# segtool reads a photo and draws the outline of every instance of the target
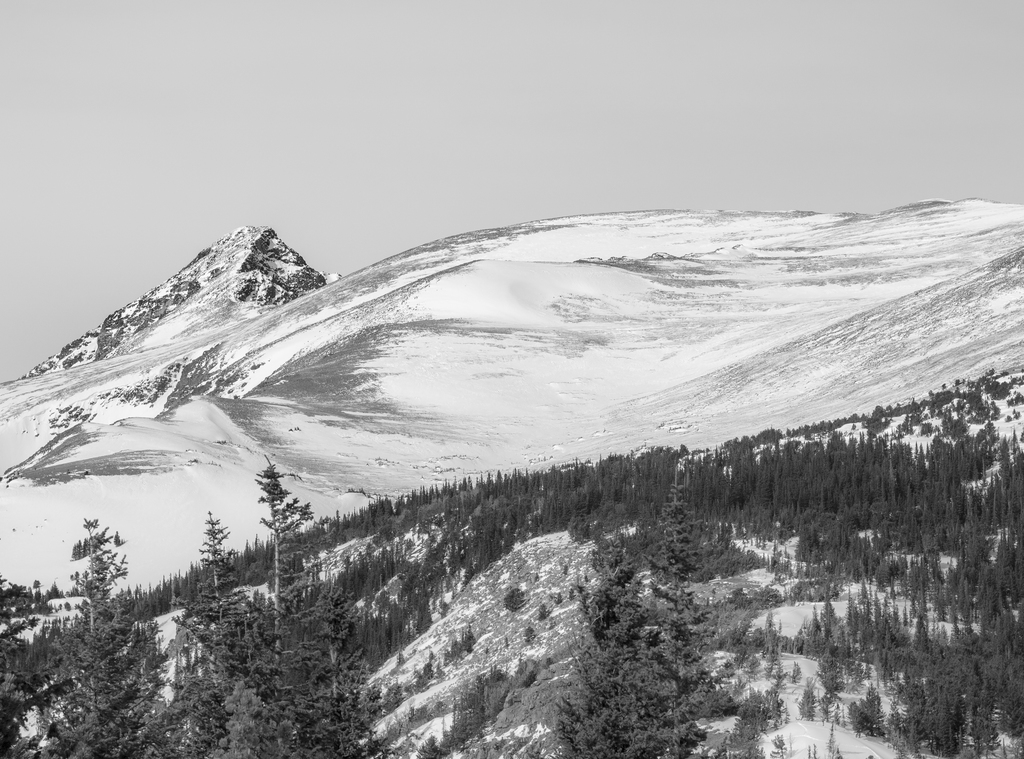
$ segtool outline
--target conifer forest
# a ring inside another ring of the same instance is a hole
[[[577,757],[705,757],[797,759],[785,726],[801,721],[832,731],[821,759],[842,756],[837,731],[875,741],[898,757],[1022,757],[1024,729],[1024,452],[1017,437],[1001,435],[996,425],[1023,403],[1021,375],[989,373],[910,401],[796,429],[762,431],[706,450],[646,449],[540,470],[499,471],[372,501],[363,511],[315,520],[272,462],[256,473],[266,537],[233,552],[212,502],[199,563],[153,587],[130,587],[117,526],[87,519],[72,554],[78,569],[66,587],[25,587],[0,579],[0,757],[417,757],[526,755]],[[529,590],[515,585],[495,591],[506,619],[530,612],[524,651],[559,619],[577,620],[564,646],[470,678],[439,708],[420,698],[461,660],[500,633],[470,625],[404,682],[373,675],[402,660],[407,648],[446,614],[452,597],[527,541],[564,532],[593,557],[571,592],[529,607]],[[480,738],[511,704],[525,704],[541,682],[558,682],[557,696],[532,715],[545,740],[484,746]],[[442,728],[411,743],[397,740],[440,716]],[[173,640],[162,640],[155,619],[176,618]],[[383,719],[405,703],[401,730]],[[333,562],[334,551],[345,545],[363,547]],[[547,678],[561,660],[565,677]],[[758,575],[760,584],[729,580]],[[795,625],[785,610],[804,614]]]

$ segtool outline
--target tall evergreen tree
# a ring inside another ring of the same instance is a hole
[[[229,717],[227,704],[238,683],[264,698],[270,698],[276,691],[279,672],[273,656],[273,634],[266,607],[248,592],[237,587],[233,558],[224,545],[229,533],[211,513],[206,522],[205,539],[201,551],[200,570],[204,576],[195,599],[187,603],[179,622],[183,637],[179,650],[174,687],[175,696],[167,718],[179,756],[200,758],[208,756],[227,735]]]
[[[636,563],[628,558],[620,544],[608,552],[596,552],[594,561],[600,573],[599,585],[590,593],[581,590],[583,610],[590,629],[591,639],[577,655],[574,670],[576,681],[573,691],[562,705],[558,725],[560,735],[572,755],[587,759],[610,759],[617,756],[638,759],[661,757],[669,750],[674,724],[664,705],[672,703],[672,689],[655,661],[661,642],[661,630],[655,626],[651,610],[643,601]]]
[[[655,600],[644,593],[638,562],[630,557],[620,543],[595,553],[595,565],[599,572],[599,583],[591,593],[581,588],[582,606],[591,637],[575,658],[575,687],[560,707],[558,734],[571,754],[585,759],[687,757],[704,735],[693,719],[681,688],[702,685],[704,678],[692,653],[681,651],[692,635],[685,627],[690,610],[669,605],[669,619],[665,620]],[[673,594],[669,597],[684,605],[684,596]]]
[[[883,734],[885,718],[880,695],[872,683],[868,688],[864,699],[849,705],[850,725],[857,735],[865,734],[871,736],[879,736]]]
[[[666,674],[671,678],[673,736],[671,745],[672,757],[688,756],[706,735],[694,720],[694,700],[708,693],[714,686],[701,658],[702,632],[705,616],[695,602],[687,584],[697,565],[696,553],[693,543],[692,511],[687,500],[689,488],[689,471],[685,470],[683,487],[679,486],[677,465],[676,479],[670,489],[670,496],[662,511],[662,535],[650,559],[655,581],[653,588],[654,596],[660,601],[659,620],[663,633],[661,655],[667,658]]]
[[[312,629],[312,640],[305,644],[299,655],[298,669],[302,677],[302,683],[292,691],[291,720],[295,726],[295,740],[299,755],[313,759],[367,759],[384,755],[384,743],[374,735],[373,726],[379,711],[379,695],[367,689],[367,675],[357,643],[355,606],[345,596],[340,586],[332,584],[323,590],[309,616]]]
[[[261,523],[271,531],[273,555],[270,583],[275,613],[275,632],[278,638],[277,645],[280,649],[286,600],[284,595],[297,577],[297,573],[292,567],[292,562],[296,558],[297,538],[303,526],[313,518],[310,503],[301,504],[297,497],[288,498],[292,494],[280,483],[283,476],[269,460],[267,467],[258,475],[257,482],[263,494],[258,500],[269,508],[270,516],[261,518]]]
[[[207,520],[200,570],[203,579],[193,601],[189,602],[179,622],[185,638],[175,685],[176,698],[169,711],[176,756],[232,759],[281,756],[319,758],[380,756],[384,746],[372,733],[378,702],[366,688],[366,675],[357,643],[355,610],[340,585],[312,581],[302,586],[305,605],[316,599],[308,611],[296,609],[298,597],[288,597],[297,588],[295,571],[296,534],[308,517],[309,505],[301,506],[280,485],[280,477],[270,465],[261,475],[262,502],[271,505],[271,516],[263,522],[271,529],[274,552],[270,583],[278,602],[272,608],[236,586],[232,557],[224,546],[228,532],[211,514]],[[281,643],[286,639],[294,644],[286,652]]]
[[[816,719],[817,713],[817,698],[815,692],[812,678],[808,678],[798,703],[799,715],[800,719],[812,721]]]
[[[73,686],[48,710],[47,719],[53,737],[47,747],[47,754],[58,757],[126,759],[143,756],[161,743],[154,717],[162,705],[160,694],[164,684],[162,668],[166,658],[158,646],[156,624],[152,622],[135,622],[128,596],[114,594],[116,582],[127,574],[126,560],[110,548],[111,539],[106,528],[100,529],[97,520],[86,520],[88,567],[74,575],[75,593],[84,597],[80,614],[59,637],[60,675],[73,682]]]

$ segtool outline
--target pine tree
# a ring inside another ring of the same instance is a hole
[[[74,575],[76,594],[84,596],[81,613],[57,640],[61,657],[60,676],[74,683],[46,715],[53,738],[47,752],[54,756],[99,757],[114,759],[137,757],[160,744],[161,737],[155,721],[163,685],[162,667],[166,658],[158,646],[156,624],[152,622],[135,622],[128,596],[114,594],[116,582],[127,574],[126,561],[110,548],[111,539],[106,528],[100,530],[97,520],[87,520],[85,524],[88,567]]]
[[[710,692],[715,687],[701,660],[702,627],[707,620],[687,586],[690,577],[697,567],[692,537],[691,507],[685,496],[689,490],[690,472],[686,470],[682,488],[678,483],[679,468],[676,467],[676,480],[670,488],[669,500],[664,504],[661,539],[650,561],[656,581],[653,587],[654,595],[661,603],[660,623],[666,634],[663,640],[663,651],[671,684],[673,733],[671,745],[672,756],[677,758],[689,755],[707,735],[694,721],[695,702]]]
[[[575,688],[561,706],[558,727],[560,737],[573,755],[581,757],[631,757],[635,759],[688,756],[705,735],[693,719],[691,700],[709,688],[708,676],[700,665],[694,623],[701,617],[683,583],[694,565],[681,515],[671,513],[666,520],[665,540],[652,563],[657,578],[657,605],[644,597],[637,562],[628,556],[621,542],[594,554],[600,581],[592,593],[579,588],[584,615],[588,621],[591,638],[575,658]]]
[[[251,756],[293,756],[308,759],[379,757],[383,747],[371,729],[379,709],[377,694],[366,689],[366,676],[357,643],[355,608],[339,585],[324,583],[304,585],[304,604],[313,603],[309,611],[288,614],[291,604],[268,607],[236,587],[232,555],[223,547],[228,533],[211,514],[207,520],[200,570],[204,578],[193,601],[188,603],[179,625],[187,638],[168,721],[172,724],[177,756],[203,758],[213,755],[229,759]],[[300,507],[266,470],[260,476],[266,485],[262,502],[271,504],[271,518],[263,521],[271,528],[275,551],[271,582],[281,600],[294,588],[295,574],[284,570],[292,564],[293,541],[309,506]],[[296,650],[282,651],[282,640],[287,634],[288,640],[301,641]]]
[[[839,752],[838,743],[835,734],[835,724],[833,723],[830,727],[830,732],[826,750],[826,759],[837,759]]]
[[[226,705],[237,685],[250,689],[260,698],[272,700],[276,694],[279,671],[273,655],[273,632],[267,609],[247,592],[237,587],[232,554],[223,547],[230,532],[209,512],[201,554],[200,570],[204,576],[195,598],[187,603],[178,621],[183,640],[175,670],[174,699],[166,715],[178,756],[204,758],[227,736],[229,716]]]
[[[526,605],[527,601],[525,593],[519,586],[512,586],[507,589],[503,599],[503,604],[506,609],[512,613],[516,613]]]
[[[879,693],[872,683],[868,688],[864,699],[850,705],[849,711],[850,717],[850,725],[857,735],[865,734],[871,736],[879,736],[883,734],[885,718]]]
[[[282,475],[268,459],[268,466],[258,475],[257,483],[264,494],[259,498],[259,503],[266,504],[270,511],[270,516],[261,518],[261,523],[270,530],[273,549],[273,560],[271,572],[271,588],[274,600],[276,645],[280,653],[283,628],[283,621],[286,601],[284,595],[296,578],[296,573],[288,567],[296,549],[294,543],[302,527],[313,518],[310,503],[300,504],[298,497],[289,498],[290,492],[281,485]]]
[[[313,639],[301,649],[297,668],[302,674],[302,685],[293,691],[290,715],[295,727],[295,739],[300,755],[312,759],[367,759],[384,755],[384,743],[374,735],[373,727],[379,708],[379,692],[367,690],[367,675],[356,640],[356,613],[354,605],[338,585],[329,585],[320,595],[310,615]]]
[[[799,711],[800,719],[805,720],[812,721],[816,719],[817,701],[812,679],[808,677],[798,705]]]
[[[754,690],[739,705],[736,724],[728,739],[729,755],[749,759],[764,759],[764,753],[760,743],[760,738],[771,726],[777,706],[777,699],[771,693]]]
[[[577,682],[574,691],[562,706],[558,730],[571,753],[584,759],[618,756],[654,759],[663,756],[670,748],[674,722],[669,705],[673,703],[671,684],[657,655],[661,644],[661,630],[655,625],[651,610],[642,602],[637,566],[626,555],[621,546],[617,546],[601,560],[602,552],[596,554],[596,563],[601,576],[598,586],[591,594],[580,588],[584,614],[588,621],[592,639],[577,655],[574,669]]]
[[[829,719],[832,709],[838,701],[838,694],[843,686],[842,671],[838,661],[831,654],[826,652],[819,662],[819,677],[824,691],[819,702],[822,712],[822,720]]]
[[[88,618],[89,630],[95,630],[97,610],[105,610],[109,606],[117,581],[127,576],[127,561],[125,557],[117,555],[110,546],[112,539],[108,536],[109,528],[99,529],[99,520],[85,520],[83,526],[87,533],[85,541],[83,558],[88,558],[87,568],[76,572],[71,578],[74,583],[73,594],[84,597],[85,601],[82,605],[82,611]]]
[[[416,759],[442,759],[445,755],[444,751],[434,736],[430,736],[420,747],[416,755]]]

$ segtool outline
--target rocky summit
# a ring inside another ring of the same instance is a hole
[[[289,302],[326,284],[324,274],[308,266],[300,255],[282,241],[270,227],[242,227],[202,251],[181,271],[140,298],[110,314],[98,327],[92,329],[28,372],[27,377],[63,370],[85,363],[95,362],[130,351],[144,342],[146,334],[174,319],[184,322],[190,314],[219,301],[220,308],[236,303],[250,303],[264,308]]]

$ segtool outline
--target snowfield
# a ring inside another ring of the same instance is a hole
[[[46,588],[53,582],[64,588],[75,568],[70,559],[72,545],[86,535],[81,524],[90,517],[118,531],[126,543],[119,550],[128,558],[129,584],[149,585],[198,560],[207,511],[231,526],[230,547],[240,548],[265,531],[259,521],[265,514],[255,476],[267,463],[260,451],[214,404],[199,400],[171,413],[165,422],[142,419],[129,419],[111,426],[91,447],[69,447],[49,470],[58,485],[36,484],[30,479],[15,479],[0,491],[0,559],[5,577],[28,584],[37,578]],[[284,482],[294,494],[313,503],[316,517],[359,509],[367,503],[366,497],[358,493],[338,493],[330,496],[310,490],[294,476]]]

